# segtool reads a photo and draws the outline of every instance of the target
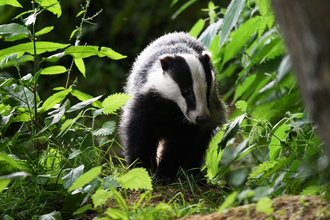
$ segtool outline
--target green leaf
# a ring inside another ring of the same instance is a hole
[[[45,124],[49,126],[50,126],[60,121],[60,120],[63,116],[65,112],[66,107],[69,102],[69,100],[65,100],[67,101],[61,105],[61,107],[49,113],[50,116],[46,118],[45,119]]]
[[[122,93],[119,93],[108,96],[102,103],[103,108],[104,107],[103,113],[107,115],[108,114],[112,114],[117,110],[123,106],[130,98],[130,96],[126,94]]]
[[[74,88],[71,92],[71,96],[72,95],[79,99],[80,101],[84,101],[89,100],[94,98],[93,96],[89,95],[78,90],[74,90]],[[103,107],[102,108],[102,103],[100,101],[96,101],[92,103],[93,106],[97,108],[102,109]]]
[[[229,126],[220,143],[220,148],[223,149],[226,147],[227,142],[235,136],[239,129],[240,125],[245,117],[246,115],[247,114],[243,114],[235,119],[234,121],[229,124]]]
[[[16,7],[21,7],[22,9],[22,5],[16,0],[0,0],[0,6],[5,5],[10,5]]]
[[[239,26],[237,30],[233,32],[232,40],[230,42],[226,47],[226,50],[225,50],[223,63],[225,63],[229,60],[244,46],[245,46],[248,41],[251,37],[257,30],[258,24],[260,22],[260,18],[261,17],[257,16],[248,20],[244,23]]]
[[[108,199],[112,197],[112,195],[108,192],[103,189],[99,189],[91,196],[94,206],[97,207],[103,205]]]
[[[151,178],[150,177],[147,171],[143,168],[136,168],[129,171],[125,174],[117,178],[118,183],[125,189],[137,190],[140,189],[152,190]]]
[[[94,209],[91,204],[87,204],[89,205],[86,205],[80,208],[76,211],[72,214],[74,215],[77,215],[82,213],[88,210],[94,210]],[[98,217],[97,219],[99,219]],[[95,203],[94,204],[95,206]]]
[[[29,31],[27,27],[19,24],[13,23],[8,24],[0,25],[0,36],[4,37],[6,41],[13,41],[29,37]]]
[[[110,58],[116,60],[121,59],[126,57],[116,52],[109,48],[105,47],[101,47],[101,49],[100,51],[98,46],[72,46],[65,50],[65,55],[71,55],[73,58],[78,59],[86,58],[92,56],[96,55],[100,57],[102,57],[106,56]]]
[[[103,127],[92,132],[93,135],[96,136],[106,136],[111,134],[115,131],[116,125],[115,121],[109,121],[105,122],[102,126]]]
[[[261,199],[257,202],[256,207],[256,211],[258,212],[262,212],[266,214],[267,215],[271,215],[274,211],[273,207],[272,209],[272,204],[273,204],[271,199],[267,197],[265,197]]]
[[[0,161],[3,160],[5,161],[13,167],[19,169],[21,169],[21,166],[11,157],[6,154],[0,152]]]
[[[116,209],[108,208],[106,212],[108,216],[109,215],[112,219],[130,220],[128,219],[130,219],[128,215],[128,212],[122,210]]]
[[[198,39],[207,47],[209,47],[211,44],[213,39],[216,35],[219,29],[223,23],[223,19],[219,19],[216,23],[214,23],[207,27],[207,29],[203,31],[203,32]]]
[[[223,203],[222,203],[217,212],[220,213],[231,206],[232,206],[232,205],[235,201],[238,195],[238,192],[235,191],[229,195]]]
[[[105,47],[101,47],[101,49],[97,55],[100,57],[102,57],[106,56],[111,59],[116,60],[122,59],[128,57],[124,55],[122,55],[109,48]]]
[[[4,180],[0,180],[0,193],[10,184],[11,180],[10,179],[6,179]]]
[[[78,69],[83,75],[86,79],[86,77],[85,72],[86,74],[85,65],[83,59],[79,58],[78,59],[74,59],[74,62]]]
[[[210,143],[206,153],[205,161],[207,168],[207,175],[209,179],[213,179],[219,172],[219,163],[222,157],[223,151],[225,150],[219,148],[218,144],[220,143],[223,137],[224,133],[224,131],[219,131],[213,138]]]
[[[236,102],[235,105],[238,109],[241,109],[241,111],[245,112],[245,111],[247,107],[247,103],[245,101],[241,100],[240,100]]]
[[[46,27],[39,31],[35,33],[35,36],[40,36],[50,32],[52,29],[53,31],[54,26],[48,26],[50,27]]]
[[[34,54],[33,43],[34,42],[30,42],[28,43],[24,43],[7,48],[0,50],[0,61],[4,59],[6,57],[15,53],[18,53],[17,58],[21,57],[24,53]],[[49,42],[38,41],[37,43],[36,41],[36,50],[37,54],[41,54],[45,52],[50,52],[67,47],[70,44],[64,44]]]
[[[256,3],[259,8],[260,14],[264,16],[265,15],[271,10],[271,4],[270,0],[257,0]]]
[[[261,164],[259,164],[259,167],[258,165],[254,171],[253,169],[253,172],[249,174],[249,179],[252,178],[256,178],[261,174],[267,171],[275,166],[277,162],[275,161],[265,161]]]
[[[223,20],[223,26],[221,32],[220,45],[219,47],[220,49],[227,39],[232,28],[233,28],[237,21],[239,17],[239,16],[243,9],[245,5],[245,0],[232,0],[229,5],[227,9],[226,13]]]
[[[58,1],[56,0],[36,0],[37,3],[44,8],[56,15],[58,19],[61,15],[62,14],[61,7]]]
[[[44,103],[39,111],[41,113],[42,113],[52,108],[58,103],[62,101],[71,91],[71,89],[67,89],[56,93],[49,97]]]
[[[93,168],[79,177],[72,185],[68,190],[68,191],[72,191],[76,189],[80,188],[89,183],[98,176],[101,171],[102,167],[103,166],[98,166]]]
[[[63,187],[67,189],[71,187],[76,180],[83,174],[84,166],[85,165],[82,165],[78,167],[73,169],[68,173],[61,178],[63,182]]]
[[[252,87],[254,86],[252,86],[254,82],[257,77],[257,74],[252,74],[254,75],[251,75],[246,78],[245,79],[243,83],[244,84],[241,84],[239,83],[236,89],[235,94],[233,102],[234,100],[234,102],[243,95],[245,91]]]
[[[196,37],[200,34],[203,29],[205,25],[205,21],[203,19],[199,19],[196,23],[191,29],[189,33],[191,36]]]
[[[60,66],[59,65],[55,66],[52,66],[42,69],[41,73],[39,74],[44,75],[52,75],[61,74],[67,72],[67,70],[64,66]]]
[[[275,125],[272,131],[272,133],[275,135],[272,135],[271,141],[269,145],[269,152],[270,160],[273,161],[277,159],[279,155],[280,151],[283,147],[281,143],[281,141],[285,141],[288,135],[288,132],[286,131],[290,130],[290,127],[286,124],[287,120],[288,119],[284,118]]]
[[[84,108],[90,104],[94,103],[96,101],[102,97],[104,95],[101,95],[94,98],[90,99],[89,99],[85,101],[79,103],[73,106],[65,112],[71,112],[79,110]]]

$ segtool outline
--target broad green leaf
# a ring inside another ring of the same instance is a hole
[[[10,179],[6,179],[4,180],[0,180],[0,193],[10,184],[11,180]]]
[[[77,98],[81,101],[83,101],[90,100],[94,98],[93,96],[89,95],[78,90],[74,90],[74,88],[71,92],[71,95],[75,96]],[[102,103],[100,101],[96,101],[92,103],[93,106],[97,108],[102,109],[103,107],[102,108]]]
[[[54,14],[58,16],[57,17],[58,19],[61,15],[62,14],[61,7],[60,3],[56,0],[36,0],[36,1],[39,5],[43,7]]]
[[[251,37],[257,30],[258,24],[260,20],[260,16],[256,16],[246,21],[245,23],[241,24],[235,32],[233,32],[232,40],[230,42],[227,46],[224,54],[224,58],[223,63],[225,63],[233,57],[248,41]]]
[[[34,42],[30,42],[28,43],[24,43],[7,48],[0,50],[0,62],[4,58],[15,53],[17,53],[17,58],[21,57],[24,53],[34,54],[33,43]],[[49,42],[38,41],[37,43],[36,41],[36,50],[37,54],[41,54],[45,52],[51,52],[56,50],[65,48],[66,47],[70,45],[68,44],[64,44]]]
[[[252,145],[247,148],[238,154],[238,158],[237,156],[236,161],[239,160],[245,156],[249,153],[254,149],[257,147],[259,147],[255,144],[253,145]]]
[[[124,55],[122,55],[109,48],[105,47],[101,47],[101,49],[97,55],[100,57],[102,57],[106,56],[111,59],[116,60],[122,59],[128,57]]]
[[[286,131],[290,130],[290,126],[289,126],[285,123],[287,120],[288,119],[284,118],[273,127],[272,133],[275,135],[272,135],[271,141],[269,145],[269,153],[270,159],[271,161],[275,161],[278,157],[281,149],[285,147],[283,145],[282,147],[281,141],[285,141],[288,135],[288,132]]]
[[[101,95],[94,98],[90,99],[89,99],[85,101],[83,101],[73,106],[65,112],[71,112],[83,109],[84,108],[90,104],[91,104],[101,98],[104,95]]]
[[[130,96],[126,94],[122,93],[118,93],[109,96],[102,102],[102,106],[104,107],[103,113],[107,115],[107,114],[111,114],[115,113],[115,111],[122,107],[130,98]]]
[[[259,10],[262,16],[266,15],[271,9],[271,4],[270,0],[257,0],[256,3],[259,8]]]
[[[78,167],[73,169],[68,173],[61,178],[63,181],[63,187],[67,189],[71,187],[76,180],[83,174],[84,166],[85,165],[82,165]]]
[[[244,84],[238,84],[238,85],[235,92],[234,100],[233,100],[234,102],[243,95],[246,90],[252,87],[251,86],[253,87],[254,84],[253,84],[257,76],[257,74],[252,74],[254,75],[251,75],[246,78],[245,79],[243,83]]]
[[[105,204],[105,203],[108,199],[112,197],[112,195],[108,192],[103,189],[99,189],[91,196],[94,206],[97,207],[101,205]]]
[[[116,52],[109,48],[105,47],[101,47],[100,51],[98,46],[72,46],[65,50],[65,55],[71,55],[73,58],[78,59],[86,58],[92,56],[96,55],[100,57],[108,56],[110,59],[116,60],[121,59],[126,57]]]
[[[13,167],[19,169],[21,169],[21,166],[11,157],[6,154],[0,152],[0,161],[4,161],[3,160],[5,161]]]
[[[22,9],[22,5],[16,0],[0,0],[0,6],[5,5],[10,5],[16,7],[21,7]]]
[[[31,115],[31,114],[27,112],[23,112],[25,113],[20,114],[14,118],[13,122],[25,122],[30,121],[32,120]]]
[[[29,31],[27,27],[16,23],[12,23],[8,24],[0,25],[0,36],[5,37],[3,38],[7,41],[13,41],[29,37]]]
[[[43,104],[39,112],[42,113],[52,108],[58,103],[62,101],[71,91],[71,89],[67,89],[56,93],[49,97]]]
[[[48,26],[50,27],[46,27],[39,31],[35,33],[35,36],[40,36],[50,32],[52,29],[53,31],[54,26]]]
[[[171,19],[173,20],[183,11],[191,5],[197,1],[198,0],[190,0],[188,1],[183,5],[172,15]]]
[[[44,75],[52,75],[61,74],[67,72],[67,70],[64,66],[60,66],[59,65],[55,66],[52,66],[42,69],[41,73],[39,74]]]
[[[219,19],[216,23],[214,23],[207,27],[207,29],[203,31],[199,38],[198,39],[207,47],[209,47],[210,46],[213,39],[216,35],[219,29],[223,23],[223,19]]]
[[[223,26],[220,35],[221,35],[220,40],[220,44],[219,48],[221,48],[223,44],[224,44],[228,37],[232,28],[233,28],[237,21],[241,12],[243,9],[245,4],[245,0],[232,0],[229,5],[227,9],[226,13],[223,20]]]
[[[152,190],[151,178],[150,177],[147,171],[143,168],[135,168],[122,175],[118,177],[117,178],[118,183],[125,189],[137,190],[140,189]]]
[[[72,119],[68,119],[61,125],[60,132],[61,133],[63,133],[68,127],[74,123],[74,120]]]
[[[68,191],[72,191],[76,189],[80,188],[89,183],[98,176],[101,171],[102,167],[103,166],[97,166],[88,171],[79,177],[72,185],[68,190]]]
[[[189,33],[191,36],[196,37],[200,34],[203,29],[205,25],[205,21],[203,19],[199,19],[196,23],[191,29]]]
[[[273,207],[272,209],[272,204],[273,204],[271,199],[267,197],[260,199],[257,203],[256,207],[256,211],[258,212],[262,212],[266,214],[267,215],[271,215],[274,211]]]
[[[261,174],[267,171],[275,166],[277,162],[275,161],[265,161],[254,169],[252,173],[249,174],[249,179],[252,178],[256,178]]]
[[[102,126],[103,127],[92,132],[93,135],[96,136],[106,136],[111,134],[115,131],[116,125],[115,121],[109,121],[105,122]]]
[[[85,72],[86,74],[85,65],[83,59],[79,58],[78,59],[74,59],[74,62],[78,69],[83,75],[85,77],[86,77]]]
[[[238,192],[235,191],[229,195],[223,203],[222,203],[217,212],[220,213],[231,206],[235,201],[238,195]]]
[[[209,179],[212,179],[218,174],[219,170],[219,163],[222,157],[223,151],[225,150],[219,148],[218,144],[220,143],[223,137],[224,133],[224,131],[219,131],[213,138],[210,143],[206,153],[205,161],[207,168],[207,175]]]

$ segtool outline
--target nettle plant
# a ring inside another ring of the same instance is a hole
[[[214,183],[222,183],[218,180],[226,180],[234,187],[246,189],[240,194],[239,198],[244,199],[246,196],[255,200],[264,196],[274,196],[286,194],[302,194],[307,195],[323,193],[327,185],[328,162],[324,152],[323,145],[317,136],[315,127],[305,111],[291,69],[290,58],[286,53],[286,49],[279,29],[276,24],[269,0],[257,0],[253,1],[237,0],[230,3],[227,9],[220,9],[211,2],[206,10],[210,16],[206,19],[200,19],[191,30],[191,35],[196,36],[207,46],[212,53],[212,59],[218,74],[217,79],[221,88],[225,91],[223,98],[228,104],[232,106],[230,122],[227,127],[216,135],[210,144],[206,157],[207,177]],[[211,24],[201,33],[207,21]],[[251,193],[247,193],[251,188],[256,189]]]
[[[0,39],[6,42],[18,42],[14,45],[0,50],[0,64],[2,70],[7,68],[16,69],[17,74],[12,77],[1,74],[0,79],[0,132],[1,136],[0,147],[0,176],[1,208],[0,218],[9,213],[25,218],[51,211],[54,207],[45,207],[44,203],[49,200],[56,200],[62,193],[56,190],[62,189],[71,192],[94,180],[93,185],[88,188],[93,190],[105,180],[96,180],[102,169],[101,163],[108,170],[113,168],[109,154],[110,147],[117,141],[110,135],[115,132],[116,125],[115,121],[105,121],[100,129],[95,128],[95,120],[97,116],[113,114],[129,99],[128,95],[120,93],[111,95],[102,100],[103,95],[95,97],[74,88],[78,81],[70,79],[70,74],[76,67],[86,78],[85,59],[91,56],[107,57],[115,61],[126,57],[107,47],[80,45],[80,40],[84,23],[89,23],[99,12],[91,17],[86,16],[90,1],[88,0],[77,15],[81,20],[80,24],[67,39],[76,37],[74,45],[45,41],[38,41],[38,37],[50,33],[55,26],[47,26],[38,31],[35,25],[40,14],[46,10],[52,12],[58,19],[62,13],[60,3],[56,0],[37,0],[32,2],[32,9],[19,14],[13,19],[13,23],[0,25]],[[57,74],[66,74],[66,84],[53,89],[53,94],[44,100],[40,99],[38,87],[41,78]],[[66,198],[67,207],[62,211],[70,215],[80,206],[82,201],[69,194]],[[65,56],[72,56],[72,61],[69,67],[55,64]],[[22,7],[18,1],[14,0],[0,1],[0,5],[10,5],[16,7]],[[21,65],[32,65],[34,71],[30,73],[21,71]],[[27,205],[26,198],[39,191],[39,195]],[[147,172],[140,171],[139,176],[146,177],[147,184],[152,184]],[[86,175],[82,175],[85,167],[95,167]],[[78,103],[71,106],[70,99],[74,99]],[[73,183],[79,178],[76,187],[72,188]],[[51,189],[52,193],[45,193],[45,189]],[[40,68],[41,64],[45,64],[46,68]],[[82,188],[79,192],[87,193]],[[84,202],[90,197],[89,193]],[[140,187],[136,183],[133,187]]]

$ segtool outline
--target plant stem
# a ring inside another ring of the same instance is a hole
[[[37,87],[36,89],[37,81],[33,88],[34,98],[34,115],[32,128],[33,136],[34,138],[37,131],[37,116],[38,118],[37,111]],[[32,26],[32,38],[34,53],[34,71],[33,76],[35,76],[37,72],[37,55],[36,48],[35,29],[35,21]],[[38,158],[38,148],[37,143],[36,144],[33,140],[33,147],[36,152]],[[35,14],[35,3],[36,2],[32,1],[32,7]],[[37,142],[37,138],[36,141]]]

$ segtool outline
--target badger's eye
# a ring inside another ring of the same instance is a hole
[[[183,94],[187,95],[190,94],[190,90],[187,88],[183,90]]]

